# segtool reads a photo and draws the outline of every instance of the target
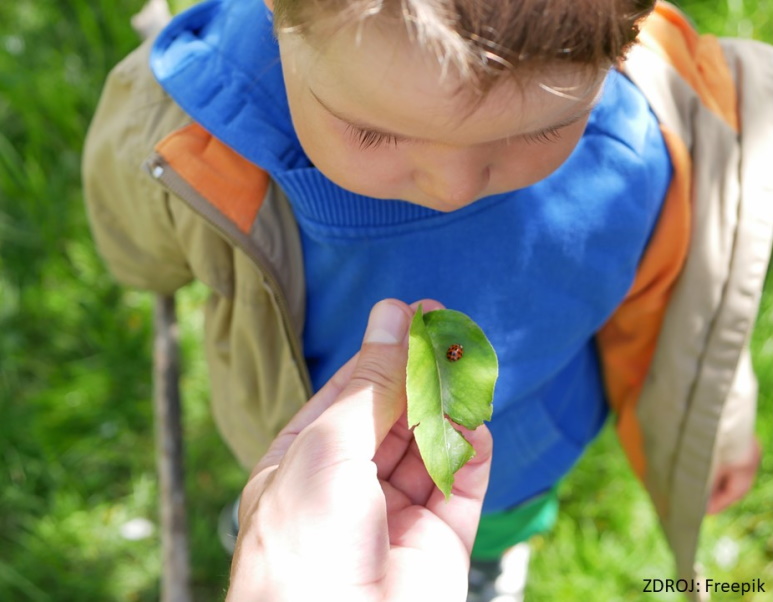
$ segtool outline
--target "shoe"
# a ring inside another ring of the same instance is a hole
[[[530,555],[529,543],[523,542],[507,550],[499,561],[471,561],[467,602],[523,602]]]
[[[233,555],[239,528],[238,518],[239,504],[239,497],[234,502],[224,507],[219,516],[217,529],[220,542],[223,548],[229,555]]]

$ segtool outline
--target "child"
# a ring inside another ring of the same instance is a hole
[[[714,510],[746,492],[760,456],[752,435],[756,394],[746,346],[768,260],[771,238],[770,177],[761,162],[771,147],[771,110],[760,91],[773,82],[769,48],[698,37],[678,12],[664,4],[647,20],[640,44],[625,56],[652,4],[644,0],[574,0],[319,2],[276,0],[276,7],[243,0],[214,0],[192,8],[119,66],[111,76],[87,140],[84,171],[87,201],[97,243],[116,276],[127,284],[169,293],[196,277],[213,289],[206,311],[206,339],[216,421],[225,439],[246,468],[256,464],[273,436],[357,348],[371,306],[381,298],[434,299],[471,315],[489,335],[501,361],[491,428],[496,452],[473,559],[493,562],[507,549],[550,525],[556,510],[555,487],[614,410],[625,451],[653,497],[682,577],[691,577],[699,527],[707,502]]]

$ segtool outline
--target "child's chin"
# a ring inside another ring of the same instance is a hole
[[[477,201],[477,198],[466,200],[443,200],[427,198],[426,197],[421,199],[407,201],[438,211],[446,213],[452,212],[470,205]]]
[[[388,201],[392,201],[396,200],[421,206],[441,212],[447,213],[452,212],[472,204],[478,200],[478,198],[466,199],[440,199],[426,195],[418,191],[397,196],[390,196],[376,192],[372,190],[358,190],[338,184],[353,193],[378,199]]]

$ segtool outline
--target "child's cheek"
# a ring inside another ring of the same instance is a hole
[[[562,166],[575,149],[581,137],[585,127],[585,122],[565,127],[561,132],[561,136],[558,140],[551,142],[522,143],[520,151],[521,170],[528,175],[528,180],[522,187],[531,185],[548,177]]]
[[[401,182],[404,178],[405,167],[400,160],[399,154],[393,147],[364,149],[352,134],[346,132],[344,127],[319,118],[316,122],[307,122],[295,128],[302,146],[311,163],[330,180],[339,186],[351,192],[376,198],[393,198],[403,196]]]

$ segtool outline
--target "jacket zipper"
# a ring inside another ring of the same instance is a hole
[[[293,358],[297,366],[308,398],[313,394],[313,390],[310,377],[302,351],[301,340],[294,327],[286,297],[270,263],[257,246],[250,241],[248,237],[235,235],[221,226],[217,218],[221,216],[220,212],[214,207],[165,161],[161,155],[155,153],[143,164],[146,171],[167,190],[179,198],[217,230],[227,241],[244,252],[252,260],[274,294],[289,341]]]

